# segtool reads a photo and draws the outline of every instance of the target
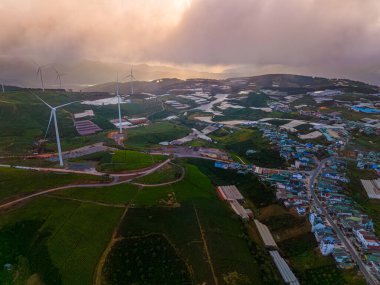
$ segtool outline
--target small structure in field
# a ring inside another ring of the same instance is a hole
[[[75,126],[78,133],[82,136],[94,134],[97,132],[102,130],[100,127],[91,121],[89,120],[82,120],[80,121],[75,121]]]

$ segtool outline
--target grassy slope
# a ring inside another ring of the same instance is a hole
[[[99,99],[100,98],[88,98],[93,95],[87,94],[82,94],[58,93],[47,91],[43,93],[36,91],[32,93],[25,91],[3,93],[0,102],[0,148],[0,154],[20,154],[31,153],[33,148],[33,143],[39,139],[43,138],[50,114],[50,109],[42,104],[34,95],[35,93],[53,106],[59,105],[76,100]],[[88,144],[101,141],[112,143],[112,141],[106,138],[104,132],[89,136],[82,137],[78,136],[72,121],[71,113],[81,112],[86,109],[90,108],[94,110],[96,117],[92,120],[106,131],[115,127],[108,120],[113,119],[117,116],[117,107],[112,105],[108,106],[95,106],[74,104],[60,109],[57,113],[62,146],[63,150],[67,150]],[[185,127],[169,123],[156,123],[151,126],[135,129],[128,131],[130,135],[132,145],[136,146],[156,144],[163,140],[171,140],[186,135],[188,131]],[[142,100],[135,100],[130,104],[122,104],[122,113],[129,116],[148,116],[153,114],[162,110],[161,104],[157,102]],[[48,137],[47,151],[52,151],[56,150],[53,128],[51,128]]]
[[[88,200],[97,202],[110,203],[121,204],[125,204],[129,203],[136,194],[138,190],[138,187],[130,184],[120,184],[122,185],[111,186],[113,187],[89,188],[75,188],[55,193],[54,195],[57,195],[61,197],[65,197],[84,200]]]
[[[171,164],[167,164],[155,172],[137,179],[133,181],[135,182],[145,184],[157,184],[174,181],[175,180],[181,177],[182,171],[180,167],[176,165]]]
[[[199,172],[197,168],[189,165],[187,168],[187,174],[185,180],[171,186],[148,188],[144,188],[138,193],[134,202],[138,205],[145,206],[156,206],[160,199],[166,199],[168,193],[174,192],[177,200],[181,204],[181,208],[177,209],[166,209],[152,208],[151,210],[135,209],[129,213],[126,218],[126,234],[130,235],[148,233],[152,231],[165,233],[174,244],[179,248],[183,247],[183,243],[180,239],[187,239],[200,240],[199,231],[194,223],[196,223],[192,203],[198,210],[200,220],[205,232],[207,241],[213,262],[220,280],[222,279],[222,275],[233,271],[237,271],[244,274],[259,284],[260,280],[255,262],[249,251],[246,243],[242,237],[242,233],[241,224],[239,220],[231,211],[226,204],[217,199],[215,191],[207,177]],[[187,258],[194,260],[195,257],[191,257],[194,253],[187,252]],[[137,210],[137,214],[130,214]],[[168,214],[167,211],[171,211],[172,215]],[[199,259],[200,254],[198,251],[197,255]],[[225,244],[231,245],[227,248]],[[197,273],[200,268],[194,272]],[[190,263],[195,266],[194,262]],[[191,219],[191,223],[187,220]]]
[[[150,125],[137,128],[132,128],[127,131],[128,135],[128,139],[125,144],[128,146],[142,148],[149,146],[156,145],[163,141],[169,141],[173,140],[178,139],[187,135],[190,131],[190,129],[182,125],[177,124],[168,122],[158,122]]]
[[[279,156],[278,152],[272,149],[272,146],[267,139],[263,138],[259,130],[253,129],[243,129],[230,133],[223,129],[221,129],[212,134],[211,137],[218,142],[217,147],[226,149],[227,151],[235,153],[241,157],[248,162],[256,164],[263,167],[280,167],[284,166],[284,160]],[[247,156],[246,153],[247,150],[253,150],[257,151],[253,155]]]
[[[10,197],[39,190],[44,190],[70,184],[81,183],[89,183],[98,181],[102,178],[96,176],[72,174],[65,174],[47,173],[9,168],[0,168],[0,201]]]
[[[91,284],[96,264],[110,237],[113,229],[115,227],[123,209],[101,207],[96,205],[84,204],[77,202],[57,200],[52,198],[40,198],[33,201],[22,208],[3,213],[0,219],[0,227],[13,224],[17,222],[28,220],[38,220],[43,221],[41,227],[32,233],[36,242],[41,239],[41,232],[47,231],[50,233],[42,239],[41,245],[47,246],[48,251],[46,254],[51,260],[52,264],[48,264],[48,259],[41,260],[29,259],[30,274],[36,273],[32,268],[39,268],[40,276],[42,280],[48,279],[50,273],[46,271],[54,264],[58,269],[62,284]],[[39,247],[35,245],[28,250],[28,256],[38,256]],[[20,242],[31,237],[23,236],[18,236]],[[0,248],[6,244],[1,243]],[[45,271],[45,277],[43,273]]]
[[[185,180],[170,186],[141,188],[138,192],[135,186],[123,185],[109,188],[78,190],[71,190],[59,193],[61,195],[90,200],[119,203],[126,203],[137,193],[133,201],[136,208],[129,209],[124,225],[121,230],[122,235],[132,236],[153,233],[162,233],[173,243],[181,255],[194,271],[193,279],[199,282],[212,279],[208,265],[205,261],[205,257],[193,206],[194,204],[198,211],[201,223],[205,231],[207,241],[213,262],[217,272],[219,281],[223,279],[223,275],[235,271],[246,275],[257,284],[261,283],[257,266],[247,246],[246,242],[242,237],[241,223],[225,203],[219,201],[209,179],[194,166],[188,165]],[[170,208],[158,207],[160,199],[168,199],[168,194],[174,192],[177,201],[181,204],[181,208]],[[229,247],[223,246],[230,243]]]
[[[111,163],[105,163],[101,164],[101,170],[113,172],[114,171],[120,171],[141,169],[146,168],[156,163],[164,161],[168,157],[160,155],[152,155],[135,151],[127,150],[119,150],[113,154],[111,159]]]

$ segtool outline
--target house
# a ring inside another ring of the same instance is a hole
[[[355,233],[356,238],[358,241],[364,248],[368,249],[375,248],[379,248],[380,250],[380,242],[379,242],[374,234],[366,231],[363,229],[355,230]]]
[[[320,245],[319,247],[322,255],[326,256],[332,253],[334,249],[335,245],[335,238],[331,236],[326,236],[328,237],[325,237],[321,240]]]
[[[306,208],[302,207],[296,207],[297,214],[300,216],[302,216],[306,214]]]
[[[326,227],[319,229],[315,229],[314,233],[315,239],[316,237],[317,242],[319,242],[325,237],[334,235],[334,233],[331,227],[330,226],[326,226]]]
[[[339,268],[344,269],[352,269],[355,265],[350,254],[346,251],[346,249],[342,247],[337,246],[333,249],[332,254],[332,255]]]

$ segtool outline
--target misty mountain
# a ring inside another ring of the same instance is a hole
[[[163,79],[146,82],[147,81],[139,81],[133,82],[133,88],[136,93],[145,93],[164,94],[173,89],[177,89],[180,94],[186,94],[187,90],[201,87],[205,90],[215,92],[225,92],[220,87],[226,85],[230,86],[234,92],[244,90],[267,89],[282,91],[292,94],[298,94],[312,91],[328,89],[336,89],[349,92],[376,93],[379,92],[379,87],[374,85],[370,85],[362,82],[345,79],[331,79],[320,77],[316,77],[300,75],[284,74],[268,74],[264,75],[245,77],[239,77],[223,79],[201,79],[203,78],[182,80],[178,79]],[[83,91],[90,92],[107,92],[111,93],[115,92],[116,82],[112,82],[96,85],[83,89]],[[119,83],[119,89],[122,94],[130,94],[131,86],[130,82]]]
[[[125,77],[131,70],[131,64],[83,60],[76,62],[66,62],[38,63],[42,66],[43,77],[45,84],[45,88],[59,88],[59,81],[55,69],[61,74],[62,88],[80,90],[87,87],[103,83],[116,81],[117,74],[118,72],[120,81],[127,81]],[[12,85],[30,87],[41,87],[40,78],[36,76],[38,65],[32,60],[25,58],[18,58],[0,57],[0,81],[7,85]],[[176,78],[180,79],[195,78],[224,78],[228,75],[223,74],[194,71],[190,69],[165,66],[142,64],[133,65],[133,73],[137,81],[149,81],[161,78]]]

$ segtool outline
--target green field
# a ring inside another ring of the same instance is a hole
[[[166,141],[171,141],[186,136],[190,133],[190,129],[180,124],[173,123],[167,122],[157,122],[147,126],[143,126],[138,128],[132,128],[127,131],[128,137],[127,141],[125,142],[126,146],[142,148],[157,145],[161,142]]]
[[[104,98],[106,95],[98,95],[82,93],[67,93],[48,91],[44,92],[36,91],[16,91],[3,94],[0,103],[0,129],[2,130],[0,134],[0,154],[30,154],[36,151],[34,144],[37,140],[44,138],[44,134],[50,117],[50,109],[35,97],[36,94],[41,97],[52,106],[56,106],[73,101],[86,100],[92,100]],[[84,105],[78,103],[62,108],[57,111],[58,125],[60,132],[61,142],[63,150],[68,150],[97,142],[105,142],[109,144],[113,144],[112,140],[106,138],[106,132],[115,128],[108,120],[117,118],[117,105],[111,105],[98,106]],[[155,145],[164,140],[172,140],[188,134],[188,129],[181,125],[166,122],[164,123],[155,123],[150,126],[133,129],[128,130],[130,141],[129,143],[135,147],[143,147],[149,145]],[[81,112],[87,109],[93,109],[96,117],[91,120],[105,130],[97,134],[82,137],[78,135],[73,124],[72,113]],[[153,116],[155,113],[162,112],[162,108],[161,103],[154,100],[132,100],[131,103],[121,105],[123,115],[128,116]],[[47,137],[48,141],[44,148],[48,152],[56,152],[56,147],[55,138],[52,126]]]
[[[112,155],[110,163],[104,162],[100,164],[101,171],[110,172],[116,172],[132,170],[141,169],[146,168],[160,162],[164,161],[168,157],[161,155],[153,155],[136,151],[126,150],[118,150]]]
[[[58,94],[54,92],[33,92],[33,94],[27,91],[18,91],[5,93],[0,102],[0,129],[2,130],[0,134],[0,153],[5,154],[23,154],[33,152],[33,145],[38,139],[42,139],[48,123],[50,114],[50,109],[37,99],[34,94],[39,95],[50,104],[54,106],[77,100],[85,99],[84,95]],[[74,104],[61,109],[57,112],[58,122],[63,150],[69,149],[78,146],[79,143],[85,141],[98,141],[97,136],[89,136],[85,138],[75,138],[77,134],[73,124],[71,116],[68,111],[82,110],[86,107],[76,107],[80,104]],[[49,142],[46,149],[50,151],[55,151],[55,139],[52,127],[48,135]]]
[[[116,242],[107,258],[103,271],[103,275],[107,284],[173,284],[179,284],[188,285],[192,284],[189,272],[184,261],[178,257],[175,250],[164,236],[153,234],[148,236],[124,239]]]
[[[276,202],[275,194],[275,190],[271,186],[260,181],[257,176],[249,174],[250,175],[238,174],[232,170],[231,171],[220,169],[214,167],[214,162],[200,159],[188,159],[188,162],[192,164],[197,166],[201,172],[207,176],[211,180],[214,185],[236,185],[238,188],[244,195],[252,204],[257,209],[264,207]]]
[[[225,149],[229,152],[237,154],[237,155],[250,163],[256,164],[263,167],[270,167],[279,168],[285,166],[285,162],[279,155],[278,151],[274,150],[273,147],[267,139],[263,138],[260,131],[256,129],[241,129],[238,131],[231,132],[224,129],[221,129],[211,134],[211,136],[217,143],[217,147]],[[246,154],[247,150],[253,150],[256,152],[252,154]]]
[[[133,182],[144,184],[157,184],[169,182],[174,181],[180,178],[183,173],[184,170],[179,165],[173,164],[167,164],[162,167],[156,171],[148,175],[135,179]]]
[[[51,198],[39,198],[18,209],[2,213],[0,220],[0,264],[11,263],[14,268],[12,272],[2,271],[0,276],[15,278],[13,282],[1,284],[25,284],[32,274],[43,282],[38,284],[63,284],[74,285],[91,284],[95,268],[98,260],[109,240],[112,232],[123,210],[118,208],[110,208],[77,202],[59,200]]]
[[[34,192],[71,184],[78,184],[95,183],[101,181],[101,178],[97,176],[73,174],[69,174],[47,173],[27,170],[23,170],[12,168],[0,168],[0,201],[1,201],[7,198]]]
[[[188,165],[186,169],[186,175],[184,180],[173,185],[161,187],[149,187],[141,189],[137,194],[133,202],[134,205],[142,208],[133,208],[129,209],[125,219],[121,226],[119,234],[124,237],[141,236],[153,233],[164,234],[178,250],[180,255],[191,267],[193,281],[199,283],[212,280],[211,272],[207,264],[195,213],[196,208],[201,224],[204,230],[211,256],[219,281],[223,280],[223,276],[235,271],[243,275],[256,284],[261,284],[261,279],[258,267],[244,239],[241,223],[238,218],[234,215],[226,204],[218,200],[216,193],[209,179],[194,166]],[[174,193],[180,207],[159,207],[160,201],[167,198],[169,193]],[[231,245],[226,248],[225,243]]]
[[[268,106],[267,101],[270,100],[269,96],[263,93],[250,93],[245,100],[242,100],[242,104],[245,106],[254,107],[266,107]]]
[[[352,135],[350,142],[349,148],[356,150],[369,151],[375,151],[379,152],[380,150],[380,136],[374,135],[376,134],[370,135],[366,135],[363,133],[357,132]]]
[[[109,204],[115,204],[119,205],[128,204],[135,196],[139,190],[139,187],[131,184],[121,184],[112,186],[92,188],[73,188],[58,192],[54,193],[54,196],[65,198],[70,198],[82,200],[87,201],[99,202]]]
[[[341,113],[341,117],[347,120],[356,121],[358,121],[364,118],[380,119],[380,115],[372,114],[360,113],[362,112],[356,112],[347,108],[342,107],[338,107],[332,106],[334,107],[330,107],[325,110],[321,110],[322,113],[339,112]]]

